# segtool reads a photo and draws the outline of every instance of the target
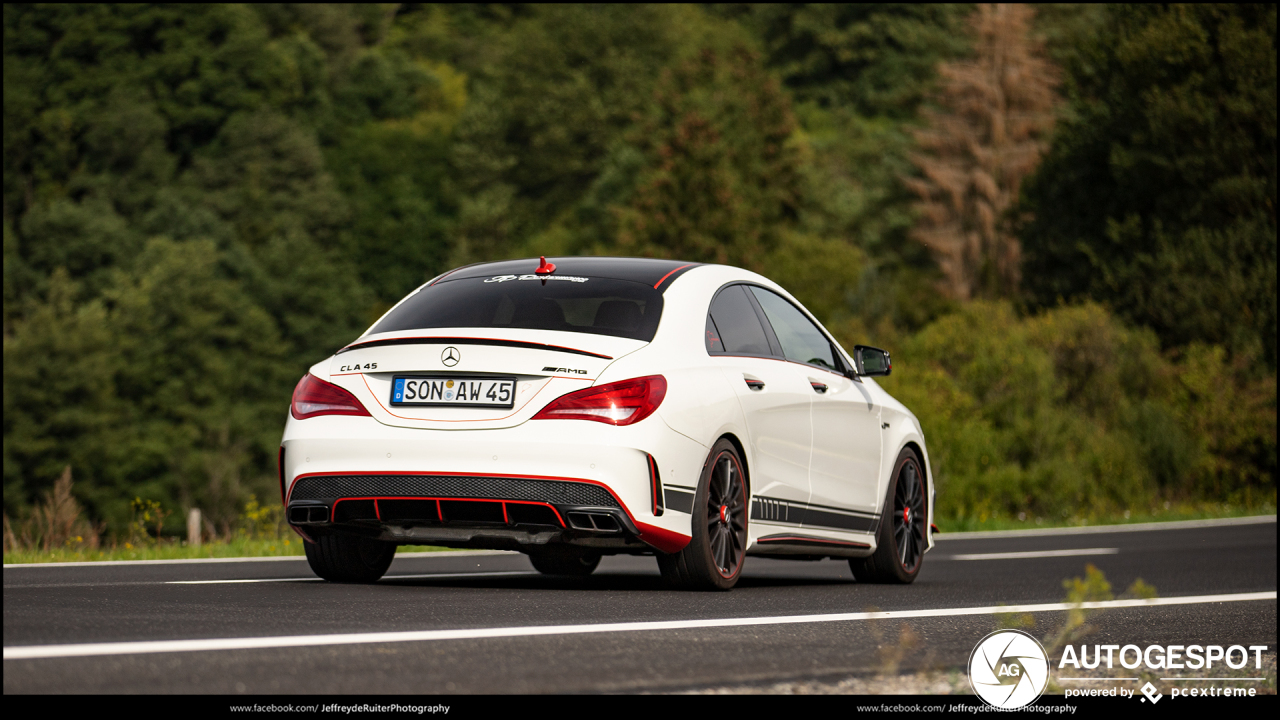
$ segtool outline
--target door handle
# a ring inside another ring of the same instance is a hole
[[[743,377],[748,387],[753,391],[759,391],[764,389],[765,383],[758,379],[745,376]]]
[[[820,394],[825,394],[828,389],[828,385],[818,382],[814,381],[810,381],[810,384],[814,391]]]

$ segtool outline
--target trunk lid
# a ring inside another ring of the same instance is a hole
[[[328,381],[353,393],[377,421],[390,426],[427,429],[496,429],[520,425],[558,396],[590,386],[613,361],[648,344],[634,339],[582,333],[516,329],[506,329],[499,334],[487,329],[434,329],[388,333],[362,337],[330,358]],[[394,378],[408,375],[448,378],[464,382],[487,377],[515,379],[514,400],[512,408],[391,405]]]

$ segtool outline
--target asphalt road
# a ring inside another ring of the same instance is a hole
[[[304,560],[5,568],[3,572],[4,693],[494,693],[661,692],[702,687],[876,674],[896,663],[901,670],[961,668],[978,640],[998,625],[993,606],[1031,605],[1038,635],[1045,635],[1062,621],[1063,579],[1082,576],[1087,562],[1100,568],[1118,594],[1138,577],[1155,587],[1165,605],[1100,609],[1089,621],[1098,629],[1088,642],[1266,645],[1276,651],[1277,528],[1273,517],[1260,522],[1116,532],[940,538],[913,586],[862,585],[854,581],[846,563],[748,559],[740,585],[730,593],[688,593],[665,588],[652,558],[606,557],[595,575],[582,579],[540,577],[519,554],[451,554],[397,558],[383,581],[371,586],[334,585],[315,580]]]

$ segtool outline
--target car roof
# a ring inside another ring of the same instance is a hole
[[[684,261],[648,258],[610,257],[547,257],[547,262],[555,265],[554,275],[567,275],[615,279],[643,283],[664,291],[676,277],[701,264]],[[461,279],[507,275],[534,274],[540,263],[540,257],[474,264],[453,270],[438,278],[430,284]]]

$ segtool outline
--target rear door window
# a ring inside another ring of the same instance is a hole
[[[765,331],[744,287],[740,285],[733,285],[720,291],[712,302],[707,323],[707,349],[710,354],[773,356]]]

